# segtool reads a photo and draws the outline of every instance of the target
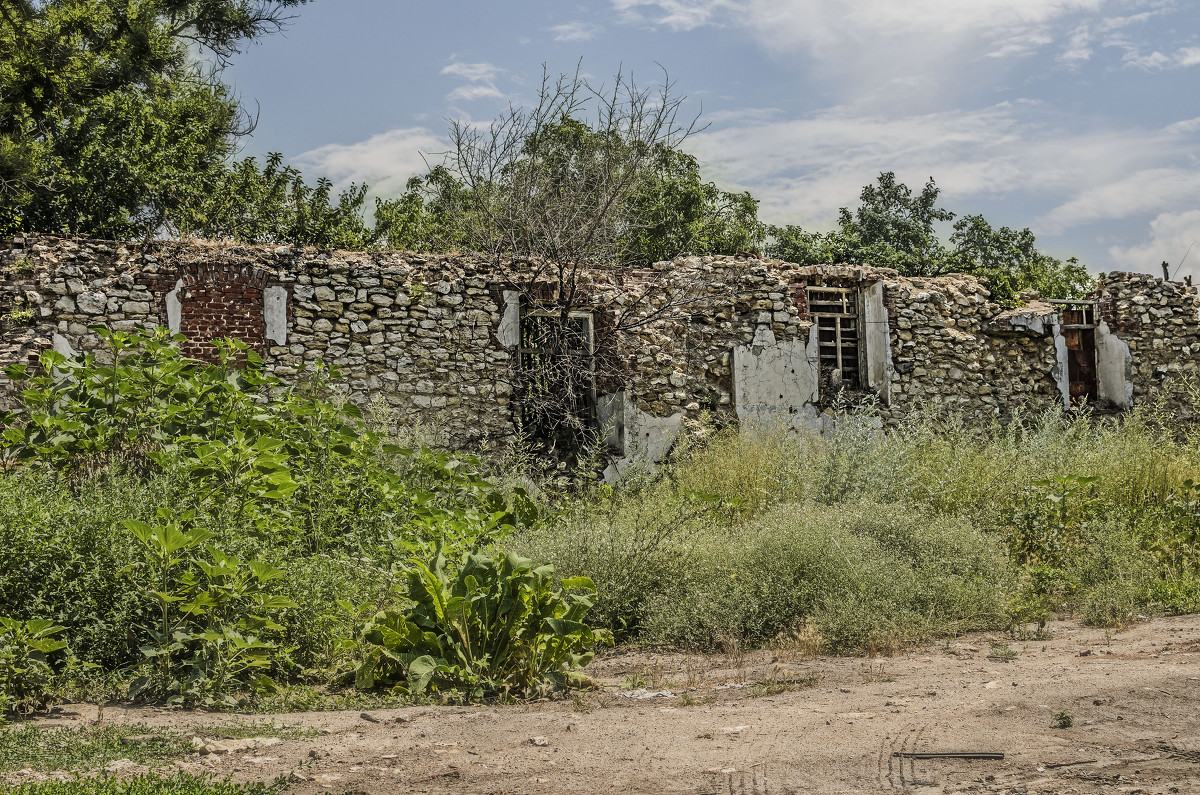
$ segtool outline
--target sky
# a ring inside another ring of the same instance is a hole
[[[315,0],[301,8],[284,34],[270,36],[237,57],[224,76],[260,119],[254,134],[243,142],[245,156],[278,151],[312,178],[327,175],[340,187],[367,181],[375,194],[392,195],[447,149],[449,120],[486,123],[508,107],[534,101],[544,69],[553,76],[580,68],[591,81],[610,84],[619,69],[647,87],[669,79],[705,128],[683,144],[700,161],[703,176],[727,189],[748,190],[759,200],[762,220],[823,231],[833,227],[838,207],[856,207],[859,191],[886,170],[917,191],[932,177],[941,190],[941,205],[961,215],[981,213],[993,224],[1032,229],[1042,249],[1058,257],[1076,256],[1093,271],[1130,270],[1160,274],[1164,259],[1175,274],[1200,275],[1200,3],[1196,0],[599,0],[589,3],[495,0]]]

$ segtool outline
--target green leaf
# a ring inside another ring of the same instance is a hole
[[[579,589],[583,589],[594,592],[596,591],[596,587],[594,583],[590,578],[581,576],[562,578],[561,585],[564,590]]]

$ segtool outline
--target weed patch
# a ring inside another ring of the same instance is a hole
[[[189,742],[178,733],[158,731],[138,724],[75,728],[57,727],[42,728],[31,724],[0,727],[0,772],[10,772],[27,768],[38,771],[85,771],[98,769],[117,759],[127,759],[140,765],[153,766],[184,757],[193,750]]]

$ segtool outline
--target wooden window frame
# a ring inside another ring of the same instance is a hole
[[[818,329],[818,356],[822,379],[829,371],[836,370],[842,372],[841,387],[845,389],[858,390],[864,389],[864,374],[863,303],[861,290],[856,287],[838,287],[818,285],[810,285],[805,288],[809,315]],[[833,330],[833,343],[821,339],[822,331]],[[853,362],[853,378],[847,378],[846,364]],[[830,300],[827,296],[839,295],[841,300]]]

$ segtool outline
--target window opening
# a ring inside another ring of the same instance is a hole
[[[851,288],[811,287],[807,289],[808,310],[818,329],[819,355],[822,380],[830,379],[834,386],[854,390],[861,389],[860,334],[860,305],[857,290]]]
[[[1096,362],[1095,325],[1095,303],[1084,302],[1056,300],[1049,302],[1059,307],[1061,316],[1060,329],[1066,343],[1070,401],[1073,406],[1084,402],[1093,403],[1098,400],[1098,374]]]
[[[555,448],[567,452],[577,449],[596,425],[595,392],[594,330],[591,312],[571,311],[564,322],[561,310],[551,309],[525,313],[521,319],[518,355],[520,410],[523,427]]]

